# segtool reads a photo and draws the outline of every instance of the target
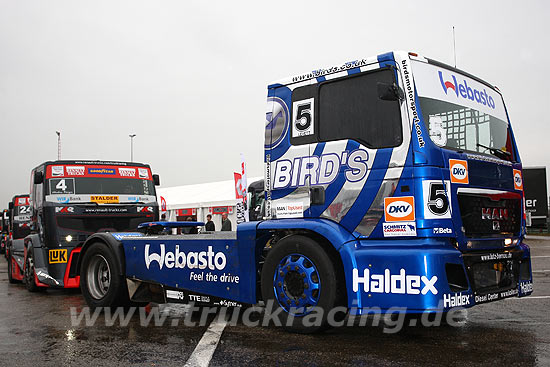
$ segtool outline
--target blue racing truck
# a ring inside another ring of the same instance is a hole
[[[146,233],[104,233],[91,236],[82,247],[79,265],[82,293],[91,307],[124,305],[130,302],[192,302],[229,305],[272,301],[283,314],[283,324],[296,331],[314,331],[327,325],[327,311],[320,326],[308,327],[302,322],[311,312],[344,306],[350,314],[361,315],[376,309],[382,312],[399,307],[408,313],[445,312],[457,306],[467,307],[508,297],[532,294],[532,279],[529,248],[523,241],[525,233],[525,211],[520,157],[501,93],[497,88],[479,78],[439,62],[412,53],[392,52],[294,76],[268,86],[265,138],[265,218],[237,225],[237,232],[219,232],[169,236],[160,234],[159,229],[180,225],[163,221],[143,226]]]

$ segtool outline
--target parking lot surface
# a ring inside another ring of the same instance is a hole
[[[142,310],[129,317],[122,326],[118,319],[109,326],[109,315],[101,314],[87,326],[84,318],[74,322],[86,307],[79,291],[55,290],[31,294],[20,284],[9,284],[7,277],[7,263],[1,258],[0,263],[0,365],[35,366],[103,365],[114,366],[160,366],[205,365],[218,366],[252,364],[257,365],[314,366],[337,365],[399,366],[418,365],[499,365],[550,366],[550,238],[533,237],[526,241],[531,247],[534,287],[533,295],[524,299],[513,298],[478,306],[467,311],[460,327],[442,326],[438,327],[406,326],[396,333],[387,333],[384,325],[343,327],[312,335],[291,334],[277,327],[248,327],[240,323],[227,326],[209,314],[204,326],[188,326],[187,321],[199,323],[199,317],[186,319],[189,307],[181,305],[162,305],[158,308]],[[157,327],[151,319],[146,326],[142,321],[148,316],[162,318]]]

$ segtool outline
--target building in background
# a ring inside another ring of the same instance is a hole
[[[199,184],[160,188],[157,189],[157,193],[160,203],[160,195],[166,200],[166,219],[169,221],[185,221],[189,218],[195,221],[206,222],[206,215],[211,214],[217,231],[221,230],[221,218],[222,214],[227,213],[228,217],[231,221],[233,230],[236,230],[237,219],[236,214],[236,207],[237,201],[235,193],[235,180],[230,180]],[[250,178],[248,182],[252,182],[262,179],[262,177]]]

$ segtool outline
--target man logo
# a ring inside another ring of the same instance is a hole
[[[521,170],[517,170],[515,169],[513,170],[514,180],[514,186],[516,190],[523,190],[523,188],[522,175]]]
[[[384,199],[385,215],[385,222],[414,221],[415,219],[414,197],[409,196],[407,197],[388,197]]]
[[[49,250],[49,262],[50,264],[59,263],[67,263],[67,249],[51,249],[53,250]]]
[[[467,161],[462,160],[450,159],[449,163],[451,182],[453,183],[468,184],[469,182]]]

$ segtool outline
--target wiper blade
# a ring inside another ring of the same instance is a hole
[[[490,147],[486,146],[482,144],[477,143],[476,146],[484,148],[490,151],[491,153],[492,154],[501,159],[508,160],[511,158],[511,153],[508,152],[503,150]]]

